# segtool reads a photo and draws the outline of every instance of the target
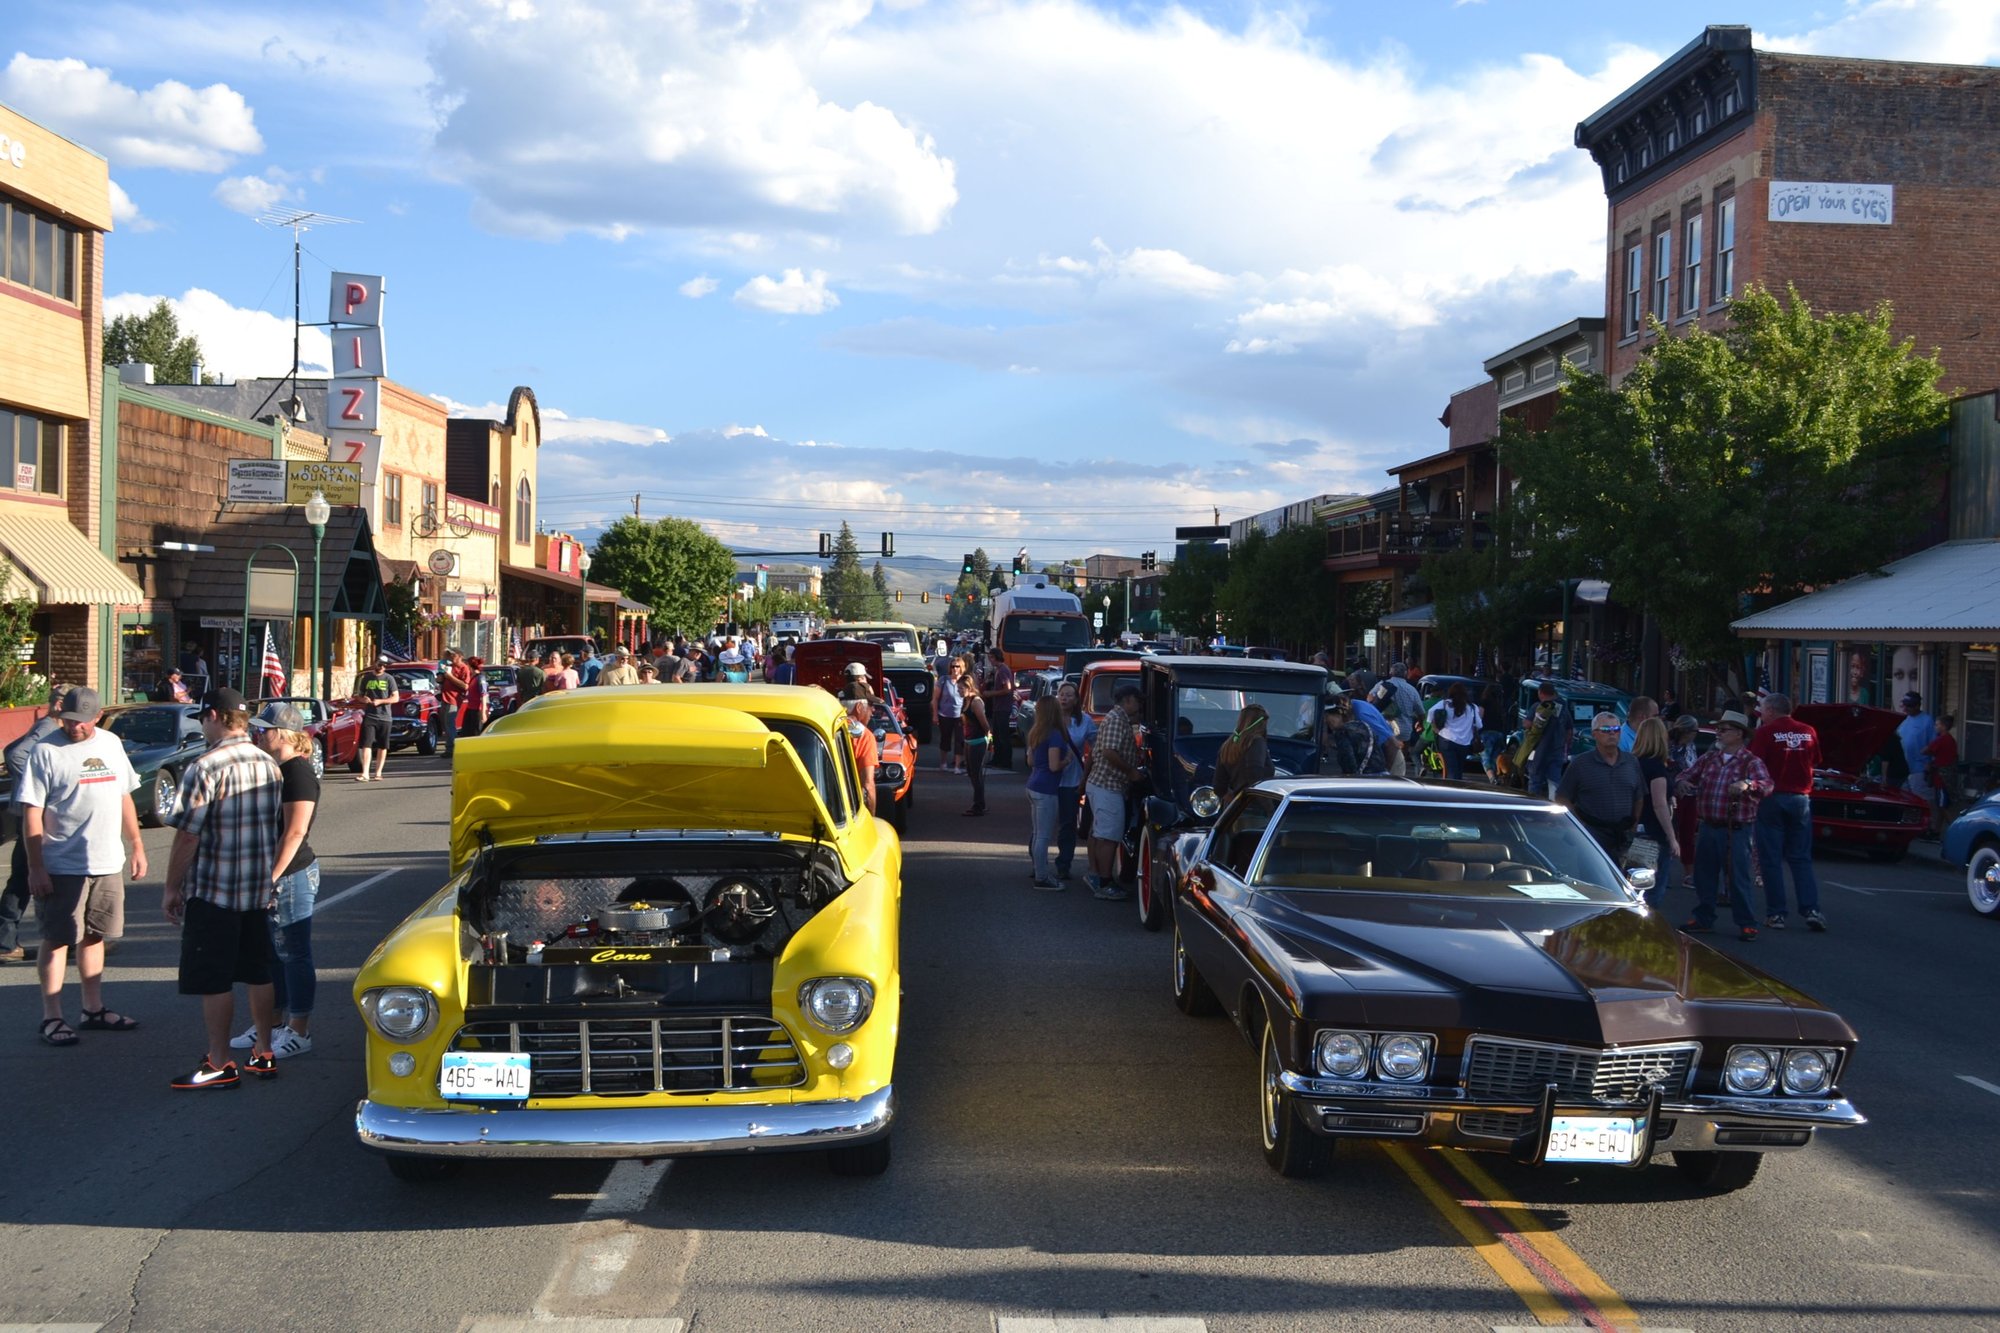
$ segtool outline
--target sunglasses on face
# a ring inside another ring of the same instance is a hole
[[[1599,734],[1613,735],[1621,733],[1622,728],[1615,726],[1610,727],[1598,727],[1593,729]]]

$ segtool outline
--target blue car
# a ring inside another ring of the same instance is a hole
[[[1944,832],[1941,851],[1945,862],[1965,865],[1968,897],[1974,910],[1983,916],[2000,920],[2000,791],[1991,793],[1957,817]]]

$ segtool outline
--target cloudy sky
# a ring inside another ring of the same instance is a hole
[[[106,267],[113,314],[170,298],[222,374],[278,373],[290,365],[290,237],[251,220],[266,207],[304,207],[357,220],[306,235],[306,319],[321,318],[331,268],[387,274],[390,374],[469,412],[493,411],[516,383],[535,388],[552,442],[542,464],[544,518],[583,532],[630,508],[695,517],[729,540],[790,550],[845,517],[862,533],[893,529],[904,553],[955,554],[973,542],[1048,557],[1169,545],[1174,525],[1238,516],[1322,492],[1379,488],[1387,465],[1444,447],[1436,415],[1488,356],[1578,314],[1601,313],[1603,194],[1572,127],[1700,31],[1684,6],[1607,6],[1575,0],[1346,0],[1288,5],[1080,3],[1075,0],[360,0],[343,6],[11,0],[0,53],[0,99],[109,158],[118,220]],[[1991,0],[1741,0],[1711,21],[1749,23],[1769,49],[1986,63],[2000,61],[2000,7]]]

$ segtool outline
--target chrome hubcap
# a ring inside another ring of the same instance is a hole
[[[1968,888],[1974,905],[1983,912],[1991,913],[2000,907],[2000,854],[1988,850],[1976,854],[1968,873]]]
[[[1278,1065],[1273,1037],[1267,1028],[1263,1053],[1262,1100],[1263,1122],[1263,1139],[1266,1147],[1275,1146],[1278,1130],[1278,1116],[1281,1105],[1278,1076]]]
[[[178,797],[178,786],[165,771],[161,770],[155,774],[158,795],[155,805],[157,813],[163,818],[172,816],[176,808]]]

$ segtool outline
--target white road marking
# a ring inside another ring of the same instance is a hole
[[[100,1323],[0,1323],[0,1333],[96,1333],[104,1326]]]
[[[994,1333],[1208,1333],[1208,1321],[1173,1315],[994,1315]]]
[[[461,1333],[685,1333],[685,1321],[679,1318],[628,1318],[531,1316],[527,1317],[482,1317],[461,1326]]]
[[[577,1247],[567,1289],[571,1296],[596,1297],[607,1295],[613,1290],[640,1242],[638,1234],[630,1231],[621,1231]]]
[[[1971,1075],[1961,1074],[1957,1076],[1960,1080],[2000,1097],[2000,1086]]]
[[[1902,895],[1958,897],[1963,895],[1963,890],[1948,889],[1895,888],[1876,886],[1860,886],[1827,879],[1820,879],[1821,884],[1868,896],[1883,894]]]
[[[610,1170],[599,1193],[586,1210],[586,1221],[633,1214],[643,1209],[672,1165],[671,1159],[658,1159],[651,1161],[628,1159],[617,1162]]]
[[[396,866],[380,872],[330,897],[318,900],[314,908],[315,914],[324,912],[332,907],[373,887],[385,880],[401,872],[407,867]]]

